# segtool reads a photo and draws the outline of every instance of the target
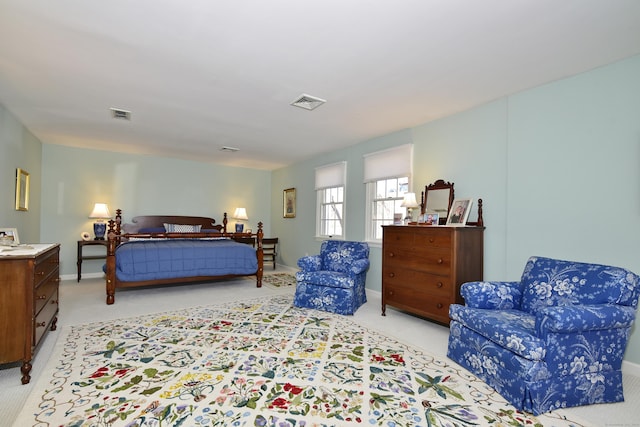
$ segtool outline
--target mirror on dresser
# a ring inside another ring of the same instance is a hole
[[[454,200],[454,184],[440,179],[433,183],[425,186],[425,190],[422,194],[421,207],[421,214],[430,213],[437,213],[439,216],[439,224],[446,224],[449,211]]]

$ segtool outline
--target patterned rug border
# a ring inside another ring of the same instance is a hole
[[[255,297],[234,301],[225,301],[172,310],[167,310],[114,319],[63,326],[57,338],[50,355],[34,388],[18,417],[14,425],[25,425],[42,426],[50,424],[34,422],[34,416],[47,410],[50,395],[67,383],[66,378],[55,375],[60,372],[66,373],[72,367],[65,367],[63,357],[69,353],[68,345],[76,343],[75,335],[88,328],[95,331],[107,326],[134,322],[161,316],[168,317],[188,314],[193,311],[212,309],[229,309],[236,307],[260,304],[277,304],[277,300],[292,304],[292,295],[285,294],[266,297]],[[328,317],[340,324],[358,328],[423,358],[438,368],[454,371],[465,383],[475,397],[474,404],[482,406],[482,401],[488,402],[488,395],[492,395],[502,401],[497,403],[501,407],[498,412],[492,411],[476,424],[461,423],[452,425],[458,426],[481,425],[520,425],[577,427],[582,426],[587,427],[591,424],[581,421],[570,420],[561,409],[535,418],[530,414],[520,414],[489,387],[470,373],[446,358],[439,358],[416,346],[401,339],[360,323],[353,318],[311,310],[294,308],[294,309],[315,314],[319,317]],[[334,423],[325,419],[316,419],[308,424],[303,420],[291,418],[283,421],[291,422],[286,426],[373,425],[369,422]],[[264,426],[286,425],[265,422]],[[426,422],[426,425],[435,426],[444,424]],[[255,425],[242,423],[232,425]],[[412,372],[419,372],[411,367]],[[112,425],[126,425],[116,423]],[[125,424],[133,426],[139,424]]]
[[[263,276],[263,284],[273,288],[279,289],[290,288],[295,288],[296,284],[295,272],[265,272]],[[288,280],[281,280],[279,277],[286,276],[291,278]],[[277,278],[277,280],[272,280],[273,276]],[[291,282],[289,283],[281,283],[283,282]]]

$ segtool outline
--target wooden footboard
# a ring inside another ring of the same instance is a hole
[[[259,221],[257,233],[253,234],[247,233],[226,233],[227,216],[224,212],[223,225],[216,225],[214,219],[203,217],[171,216],[147,216],[137,217],[133,219],[134,224],[128,224],[122,225],[122,210],[117,208],[115,220],[110,220],[108,228],[108,240],[106,266],[106,302],[109,306],[115,302],[115,288],[136,287],[165,284],[182,284],[198,282],[205,282],[235,277],[241,277],[246,275],[202,276],[197,276],[129,282],[121,281],[116,276],[116,247],[131,238],[183,238],[228,237],[234,238],[243,237],[254,237],[256,241],[256,253],[258,265],[258,270],[250,275],[256,275],[256,287],[260,288],[262,284],[264,257],[262,244],[263,234],[263,224]],[[182,233],[148,232],[144,231],[163,227],[164,223],[197,225],[201,225],[202,230],[219,230],[219,232],[210,231],[197,233]],[[123,233],[123,228],[131,231]]]

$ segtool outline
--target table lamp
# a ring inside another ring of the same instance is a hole
[[[240,208],[236,208],[234,213],[233,218],[240,221],[244,220],[248,220],[246,209],[242,207],[238,207]],[[236,233],[242,233],[245,225],[240,222],[236,222],[235,227]]]
[[[407,209],[407,215],[405,218],[405,223],[411,222],[412,220],[412,209],[418,207],[419,205],[416,200],[416,198],[415,193],[405,193],[404,198],[401,204],[401,207],[406,207]]]
[[[89,217],[91,219],[97,219],[93,226],[94,228],[95,240],[104,240],[106,229],[106,223],[103,221],[106,219],[110,219],[111,217],[107,204],[103,203],[96,203]]]

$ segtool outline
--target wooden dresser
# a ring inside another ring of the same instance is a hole
[[[416,226],[390,226],[383,226],[382,297],[382,315],[385,315],[387,304],[408,312],[445,324],[449,323],[449,305],[455,303],[463,303],[459,290],[463,282],[483,280],[483,239],[484,227]]]
[[[32,244],[29,248],[17,247],[10,250],[4,249],[0,252],[0,364],[16,362],[21,361],[22,384],[27,384],[30,380],[31,364],[35,350],[47,331],[56,329],[59,304],[58,300],[59,288],[59,244]]]

